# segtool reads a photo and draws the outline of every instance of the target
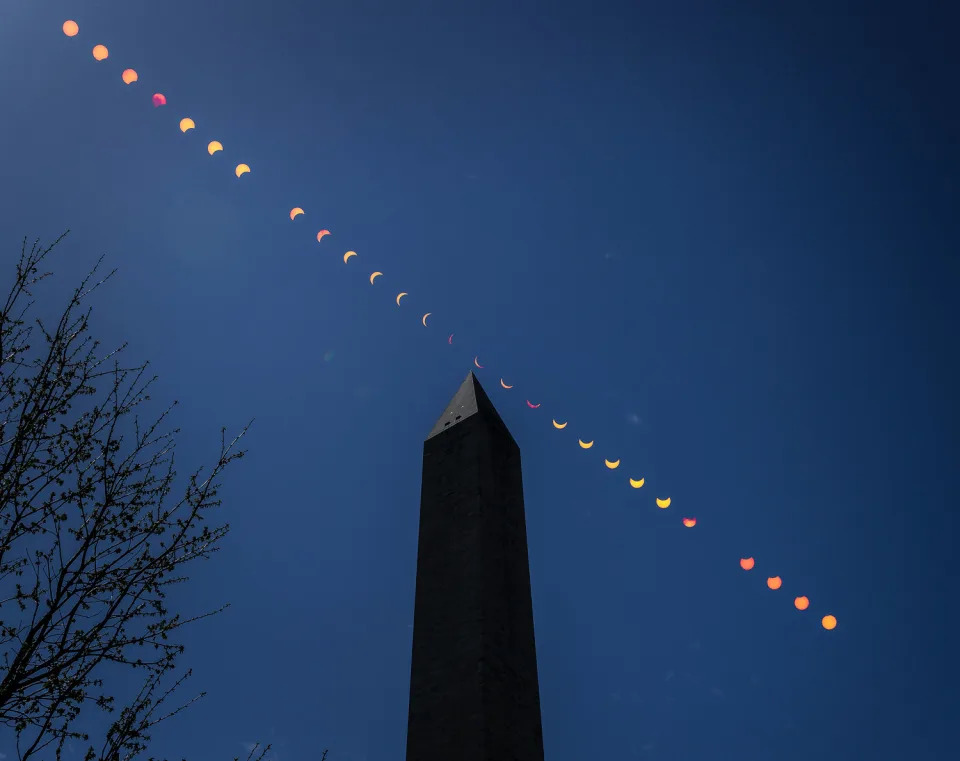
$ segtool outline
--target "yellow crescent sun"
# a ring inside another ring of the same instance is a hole
[[[184,133],[191,129],[195,128],[195,121],[191,118],[187,117],[180,120],[179,126],[180,130]]]
[[[348,263],[346,262],[352,257],[357,256],[356,252],[354,251],[348,251],[344,254],[343,259],[344,263]]]
[[[503,379],[501,377],[500,381],[500,385],[505,389],[509,389],[513,388],[513,385],[509,385],[505,383]]]
[[[637,480],[631,478],[629,480],[630,486],[636,489],[642,488],[645,482],[644,478]]]
[[[214,140],[209,143],[207,147],[208,154],[212,156],[215,153],[223,150],[223,146],[220,141]]]
[[[235,170],[235,173],[238,178],[242,176],[242,175],[251,171],[249,166],[244,163],[240,163],[242,164],[238,164]]]
[[[581,448],[586,449],[588,449],[593,446],[594,441],[586,442],[582,441],[584,440],[578,439],[579,444]]]
[[[304,214],[304,210],[300,207],[294,207],[290,212],[290,217],[291,221],[295,219],[298,215]]]
[[[374,271],[370,276],[370,283],[373,284],[376,277],[381,276],[383,273],[379,271]]]
[[[615,469],[619,467],[620,463],[620,458],[615,461],[611,461],[606,459],[604,461],[607,468],[611,469]]]
[[[400,301],[404,296],[408,295],[407,292],[402,292],[398,294],[396,298],[396,302],[398,306],[400,305]]]
[[[422,323],[424,327],[427,327],[427,318],[433,313],[429,312],[428,312],[423,315],[422,319]]]
[[[557,429],[562,429],[566,427],[567,423],[567,422],[562,423],[558,423],[554,418],[552,421],[553,426]]]
[[[656,503],[659,508],[668,508],[671,503],[671,498],[669,497],[664,499],[656,498]]]

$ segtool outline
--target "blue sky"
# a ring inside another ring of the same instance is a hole
[[[404,756],[422,440],[479,353],[485,369],[477,373],[522,450],[546,755],[550,761],[589,759],[947,759],[960,677],[955,650],[956,429],[957,224],[956,59],[947,51],[954,24],[933,4],[611,3],[361,1],[241,3],[0,0],[3,283],[23,236],[47,239],[72,229],[55,260],[60,294],[101,255],[120,272],[96,303],[94,330],[159,372],[156,403],[177,398],[182,472],[215,456],[219,426],[236,430],[253,416],[248,457],[227,477],[223,515],[234,527],[221,554],[198,571],[182,602],[192,612],[230,600],[232,609],[189,633],[186,660],[208,698],[157,733],[154,753],[230,759],[251,739],[273,742],[277,761],[313,758],[330,746],[330,761],[400,759]],[[111,58],[97,64],[89,52],[96,42],[108,45]],[[81,24],[74,40],[59,31],[67,17]],[[817,623],[829,611],[841,624],[831,633]],[[131,88],[119,81],[126,66],[141,76]],[[752,574],[737,567],[744,554],[758,559]],[[655,493],[674,498],[668,511],[653,506]],[[181,135],[180,117],[194,117],[198,129]],[[607,472],[602,457],[623,458],[620,471]],[[626,475],[646,476],[644,489],[630,490]],[[811,597],[809,612],[792,608],[797,594]],[[241,160],[253,170],[238,181],[231,169]],[[773,573],[785,579],[778,593],[763,584]],[[226,149],[212,158],[203,147],[214,138]],[[576,436],[597,440],[588,453],[577,448]],[[286,214],[297,204],[308,212],[292,224]],[[151,107],[154,91],[166,93],[168,106]]]

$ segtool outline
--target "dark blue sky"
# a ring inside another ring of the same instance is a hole
[[[234,530],[182,599],[188,613],[231,600],[233,608],[189,633],[187,658],[208,698],[157,733],[154,753],[228,759],[255,738],[273,742],[277,761],[312,759],[329,745],[332,761],[404,758],[422,440],[479,353],[482,382],[521,446],[547,759],[756,760],[952,758],[958,694],[956,567],[958,200],[955,23],[932,3],[505,2],[106,2],[0,0],[3,283],[24,235],[50,240],[69,226],[52,292],[62,292],[103,253],[119,275],[97,302],[95,330],[159,372],[156,401],[180,399],[181,472],[216,455],[218,428],[255,418],[247,457],[226,479],[224,515]],[[67,17],[80,22],[80,36],[68,40],[59,29]],[[126,66],[141,74],[134,87],[119,81]],[[833,633],[818,624],[828,611],[841,622]],[[97,64],[89,52],[99,42],[111,57]],[[211,159],[203,147],[214,138],[226,149]],[[655,493],[674,498],[668,511],[653,506]],[[742,555],[757,557],[754,573],[739,570]],[[796,594],[811,597],[809,612],[793,609]],[[769,574],[784,577],[780,592],[765,589]],[[186,136],[176,126],[184,115],[198,123]],[[238,180],[231,169],[242,160],[254,171]],[[154,110],[149,96],[159,89],[169,105]],[[629,489],[627,475],[647,477],[643,490]],[[602,457],[623,458],[620,470],[607,472]],[[576,436],[597,440],[589,453],[577,448]],[[297,204],[308,212],[292,224],[286,214]]]

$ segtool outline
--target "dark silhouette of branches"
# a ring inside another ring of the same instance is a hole
[[[37,286],[51,274],[39,269],[63,236],[47,248],[23,243],[14,282],[0,310],[0,722],[16,731],[19,759],[60,756],[66,740],[91,741],[76,725],[82,709],[94,707],[115,716],[98,748],[88,745],[85,761],[128,761],[144,751],[153,727],[195,703],[204,693],[183,702],[172,697],[190,675],[189,669],[173,679],[183,647],[177,640],[182,627],[222,611],[226,606],[190,617],[168,610],[166,599],[171,586],[185,582],[192,562],[211,557],[230,525],[209,526],[206,520],[218,505],[219,480],[228,464],[245,455],[237,446],[247,427],[229,441],[223,428],[218,459],[206,475],[196,469],[175,497],[174,447],[178,430],[163,430],[172,405],[150,422],[142,423],[138,414],[156,377],[147,377],[147,364],[129,365],[121,361],[126,344],[105,353],[89,334],[89,296],[115,273],[97,276],[102,258],[74,291],[55,325],[29,318]],[[104,683],[103,670],[109,663],[139,673],[143,685],[132,698],[118,699]],[[254,760],[262,761],[269,745]]]

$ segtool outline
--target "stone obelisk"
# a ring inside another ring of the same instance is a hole
[[[424,446],[406,761],[543,761],[543,743],[519,447],[471,371],[427,437]]]

